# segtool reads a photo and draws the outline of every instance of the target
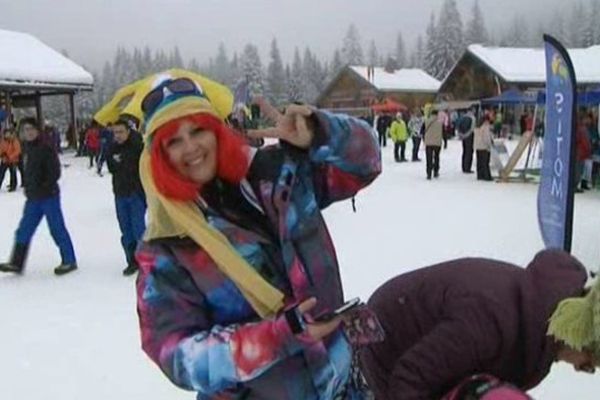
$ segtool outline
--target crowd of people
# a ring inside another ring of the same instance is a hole
[[[59,158],[60,140],[56,139],[56,131],[52,128],[41,126],[35,118],[24,118],[19,123],[21,134],[17,135],[16,130],[12,127],[3,128],[0,144],[0,188],[8,170],[10,174],[9,193],[17,189],[17,170],[19,170],[26,198],[23,214],[15,234],[13,248],[9,261],[0,265],[0,272],[24,273],[31,240],[42,219],[46,218],[52,238],[60,250],[61,264],[53,270],[58,275],[63,275],[78,269],[75,251],[63,217],[58,180],[61,175],[61,164]],[[105,162],[111,174],[118,223],[122,234],[121,239],[127,265],[123,271],[126,276],[134,274],[139,269],[134,254],[138,243],[145,229],[145,214],[146,208],[145,197],[139,176],[139,160],[144,146],[141,136],[126,119],[121,119],[100,130],[97,123],[83,128],[85,139],[81,144],[83,148],[78,149],[77,155],[89,154],[91,169],[96,164],[96,173],[102,177],[102,167]]]
[[[539,119],[535,124],[532,110],[525,110],[521,115],[518,126],[513,122],[514,116],[509,119],[505,119],[501,110],[492,108],[481,109],[474,107],[465,110],[451,111],[415,108],[412,112],[402,111],[395,113],[383,113],[371,118],[362,118],[375,128],[380,147],[386,147],[388,138],[392,141],[394,160],[399,163],[408,161],[406,156],[407,142],[412,141],[412,162],[421,161],[419,155],[422,141],[425,145],[426,163],[426,178],[439,177],[440,165],[440,152],[447,147],[448,139],[455,137],[462,141],[462,172],[466,174],[476,173],[476,180],[493,181],[490,165],[495,138],[513,138],[513,131],[523,134],[531,130],[537,139],[543,137],[543,124]],[[600,157],[600,137],[598,133],[598,118],[595,112],[582,108],[577,119],[576,154],[577,158],[575,188],[576,194],[591,189],[598,172],[595,167],[594,157]],[[475,155],[475,171],[472,170]]]
[[[548,374],[552,363],[561,360],[573,364],[576,369],[591,373],[600,362],[600,283],[587,287],[587,269],[574,256],[558,250],[542,250],[525,269],[502,261],[474,258],[453,260],[396,277],[379,287],[366,304],[345,307],[338,257],[321,211],[335,202],[350,199],[381,174],[381,151],[389,135],[394,144],[394,160],[406,163],[407,141],[412,140],[412,161],[417,163],[422,140],[425,146],[427,180],[440,177],[440,153],[451,133],[457,131],[463,143],[462,172],[471,173],[475,151],[478,179],[490,180],[490,146],[499,118],[489,113],[477,118],[473,110],[454,117],[437,110],[382,116],[375,122],[378,138],[363,120],[294,103],[279,111],[264,100],[258,100],[262,114],[274,124],[272,128],[247,130],[250,139],[279,138],[279,145],[255,148],[228,122],[227,89],[213,81],[170,77],[166,73],[141,100],[143,127],[141,134],[124,116],[104,126],[92,122],[79,142],[99,176],[105,161],[111,174],[116,210],[127,267],[124,275],[137,274],[137,304],[143,350],[176,386],[198,392],[198,399],[308,399],[349,400],[372,399],[453,400],[478,399],[499,389],[509,399],[528,399],[524,391],[538,385]],[[18,142],[14,131],[6,129],[1,155],[13,177],[22,158],[26,201],[9,262],[0,265],[1,272],[23,273],[32,236],[44,216],[63,260],[54,273],[61,275],[77,270],[78,264],[61,209],[59,184],[61,166],[58,155],[35,118],[21,121],[23,144]]]

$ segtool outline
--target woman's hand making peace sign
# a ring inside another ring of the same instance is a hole
[[[262,114],[276,125],[272,128],[251,130],[248,131],[248,136],[252,138],[278,138],[300,148],[306,149],[310,147],[314,135],[308,124],[307,119],[313,112],[309,106],[292,104],[287,107],[284,114],[281,113],[266,100],[259,96],[255,101],[260,106]]]

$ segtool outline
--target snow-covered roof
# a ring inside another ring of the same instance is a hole
[[[403,69],[395,70],[393,73],[387,72],[382,68],[378,67],[373,68],[373,77],[369,77],[368,72],[368,67],[364,66],[351,66],[350,68],[364,79],[368,81],[375,86],[378,90],[385,91],[395,91],[418,92],[436,93],[439,89],[441,83],[421,69]]]
[[[0,59],[0,86],[8,86],[75,89],[79,88],[90,89],[94,82],[92,75],[83,68],[33,36],[29,34],[0,29],[0,48],[2,52]]]
[[[490,67],[505,81],[519,83],[545,83],[546,79],[545,60],[544,50],[540,48],[519,48],[489,47],[476,44],[468,46],[468,52]],[[593,46],[588,48],[572,49],[568,50],[574,65],[578,83],[600,83],[600,46]]]

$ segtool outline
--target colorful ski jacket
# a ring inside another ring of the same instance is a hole
[[[173,383],[182,388],[198,392],[198,399],[332,399],[342,396],[348,399],[363,399],[365,394],[348,384],[353,354],[349,344],[340,331],[317,343],[308,343],[292,333],[284,316],[261,320],[232,281],[223,274],[202,248],[186,238],[168,238],[142,243],[136,256],[141,268],[137,281],[138,305],[143,349]],[[291,307],[314,295],[319,301],[313,315],[334,309],[344,301],[335,249],[320,210],[334,202],[350,198],[375,179],[381,170],[380,151],[370,127],[355,118],[322,112],[314,112],[315,136],[310,150],[301,150],[286,144],[260,149],[254,157],[246,180],[239,186],[216,182],[203,191],[203,199],[199,204],[210,224],[224,234],[237,251],[267,280],[286,295],[286,307]]]

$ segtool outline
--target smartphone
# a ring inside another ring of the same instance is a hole
[[[360,298],[356,297],[348,301],[338,308],[333,311],[319,316],[315,318],[315,322],[327,322],[333,319],[338,316],[343,314],[351,310],[360,304],[361,304]]]

